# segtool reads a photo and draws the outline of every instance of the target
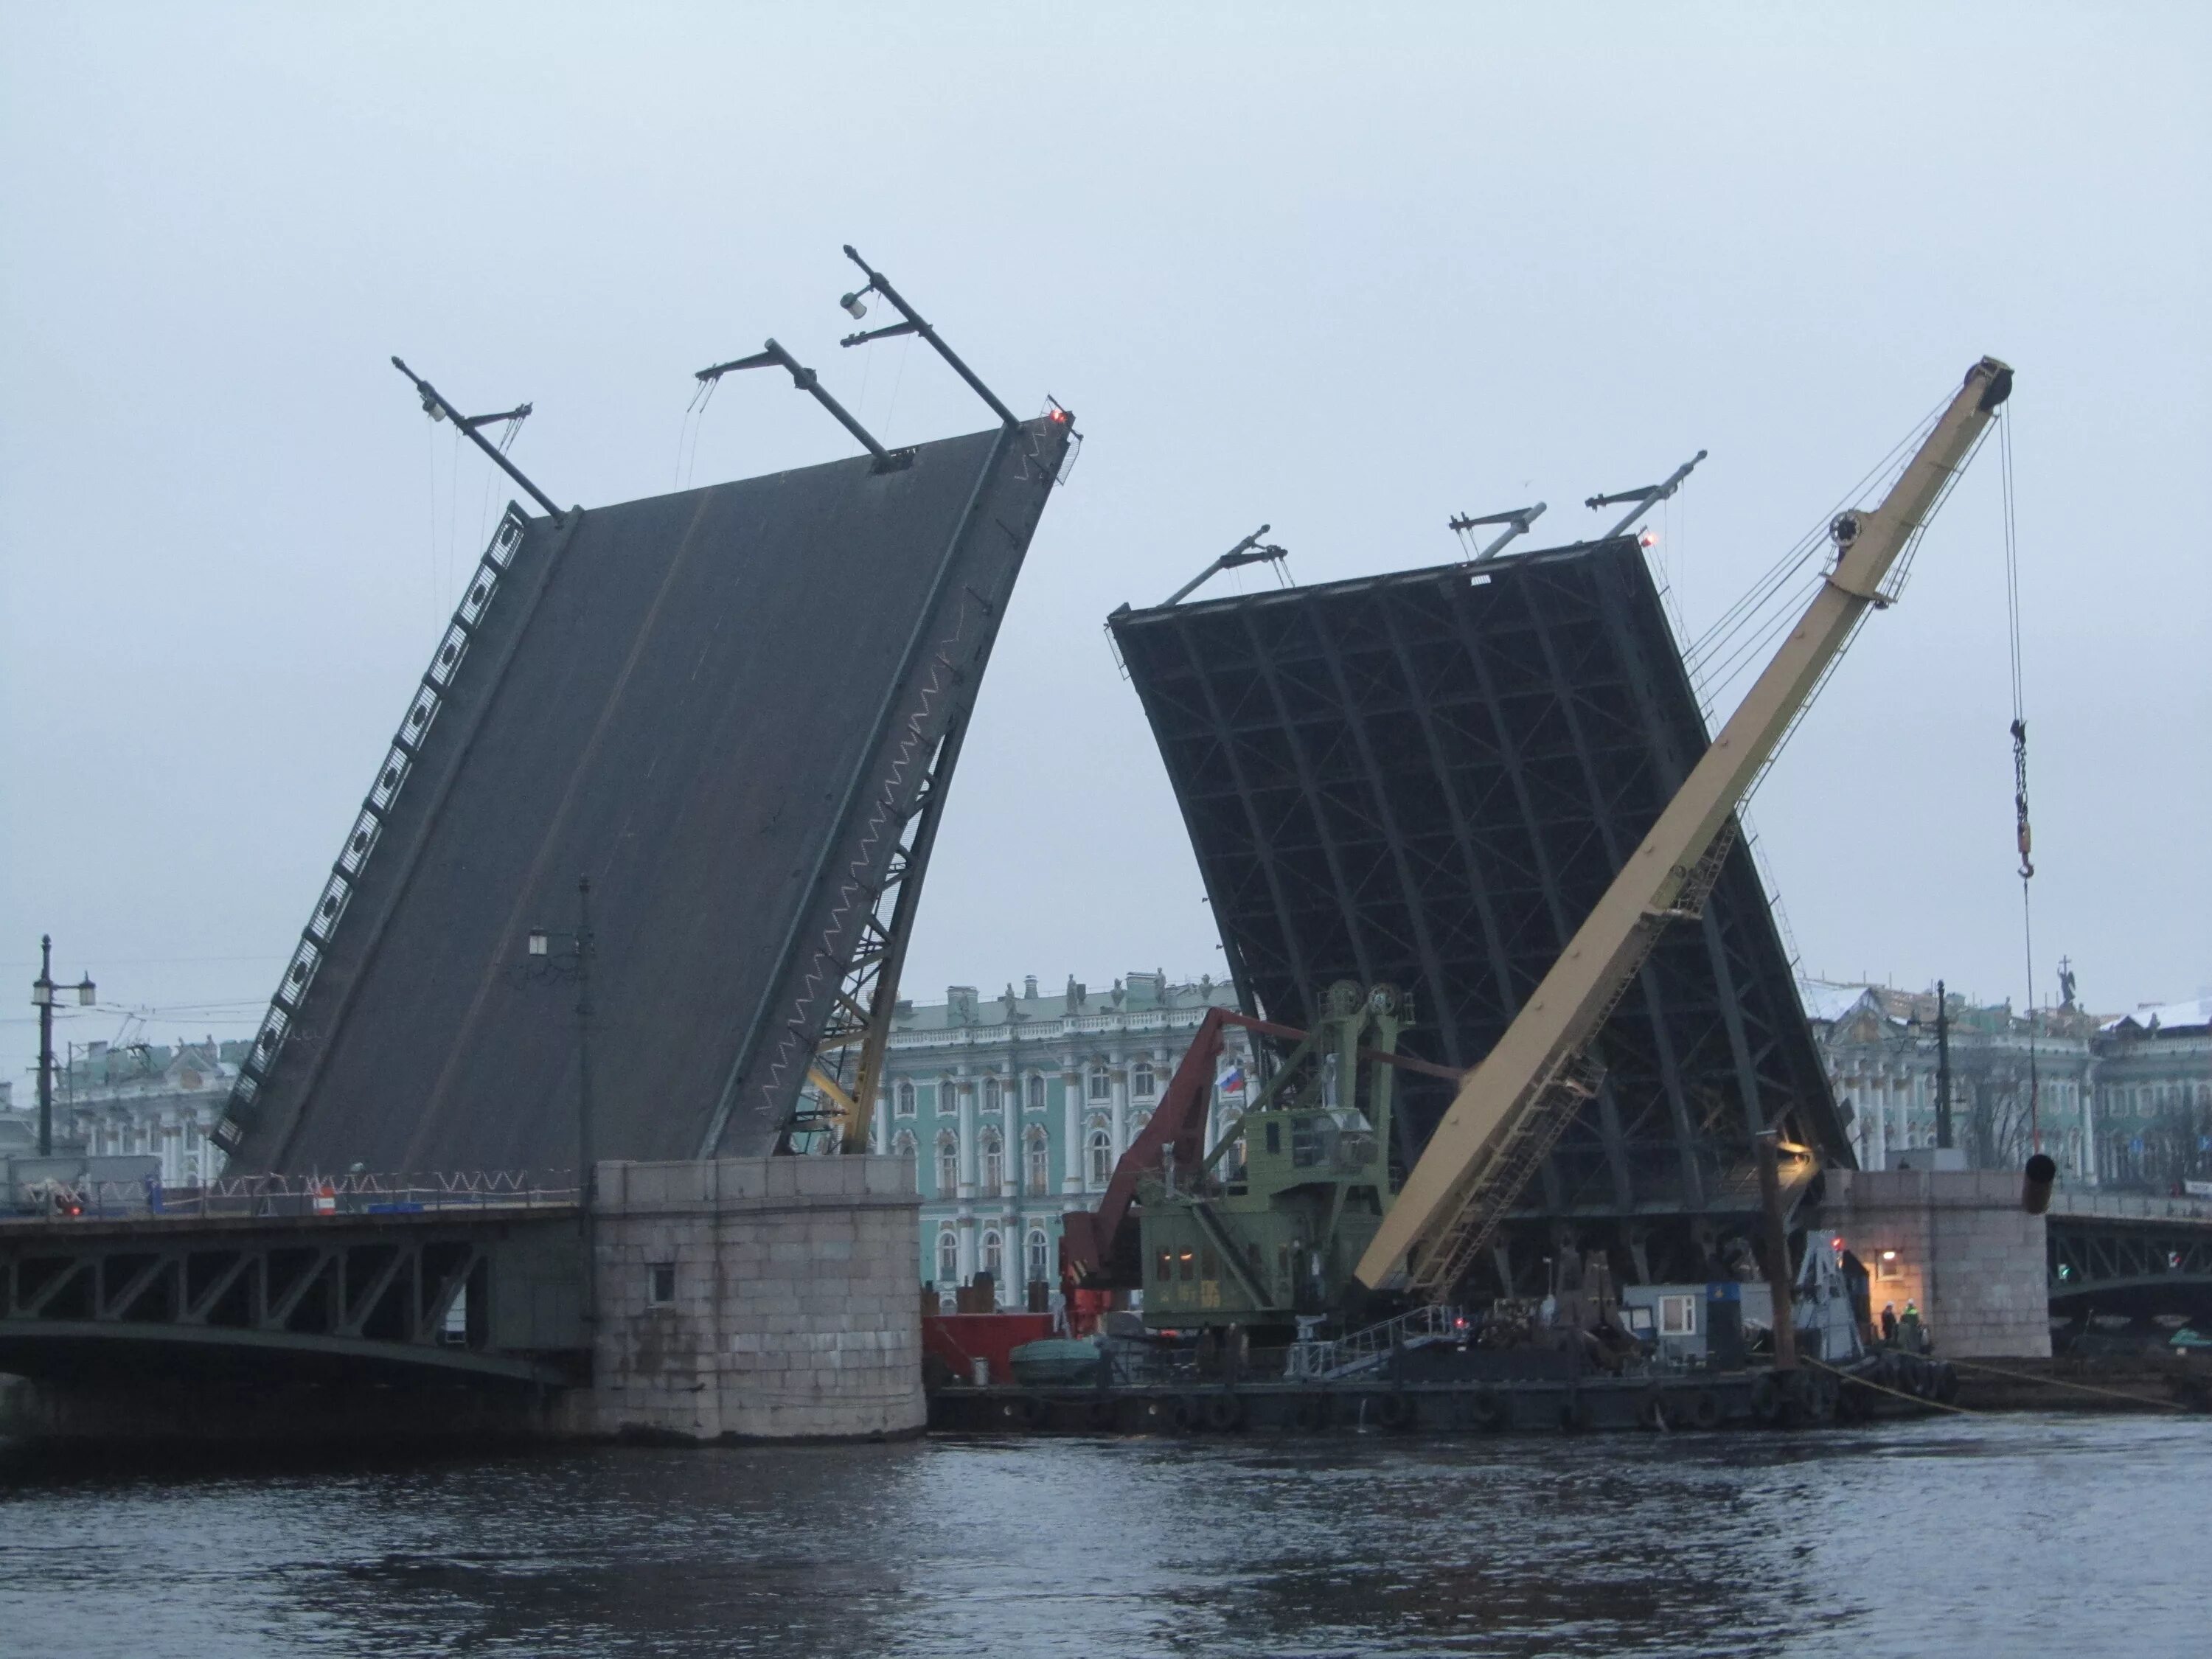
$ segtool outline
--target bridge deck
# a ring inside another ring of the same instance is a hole
[[[767,1151],[784,1127],[932,753],[970,700],[1067,440],[1064,424],[1044,421],[919,446],[908,464],[881,471],[862,458],[506,526],[417,692],[290,969],[222,1133],[234,1170],[574,1169],[578,1159],[576,986],[546,981],[567,953],[527,957],[529,932],[575,927],[579,874],[593,886],[594,1144],[599,1158],[654,1160]]]

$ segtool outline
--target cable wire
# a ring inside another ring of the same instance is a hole
[[[2022,903],[2024,960],[2027,976],[2025,1011],[2028,1030],[2028,1109],[2032,1150],[2038,1154],[2042,1152],[2039,1118],[2039,1073],[2034,1012],[2034,963],[2031,883],[2034,872],[2027,789],[2027,728],[2025,712],[2011,412],[2008,407],[1999,411],[2003,556],[2008,620],[2012,718],[2010,726],[2014,769],[2016,836]]]

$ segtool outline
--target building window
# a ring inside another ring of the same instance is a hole
[[[939,1134],[937,1143],[937,1190],[939,1196],[951,1196],[957,1193],[959,1183],[959,1158],[957,1139],[948,1129]]]
[[[1106,1128],[1095,1128],[1090,1132],[1087,1143],[1090,1184],[1095,1188],[1103,1188],[1110,1180],[1115,1162],[1110,1133]]]
[[[1893,1249],[1877,1252],[1875,1278],[1879,1282],[1900,1282],[1905,1277],[1904,1266],[1899,1253]]]
[[[895,1115],[901,1117],[912,1117],[916,1114],[917,1098],[915,1088],[912,1081],[902,1081],[898,1084],[895,1096]]]
[[[1108,1073],[1103,1067],[1095,1067],[1089,1073],[1088,1096],[1091,1100],[1099,1102],[1109,1100],[1111,1097],[1111,1082]]]
[[[937,1264],[938,1283],[941,1285],[957,1285],[959,1278],[957,1234],[952,1230],[946,1229],[940,1231],[937,1243]]]
[[[1156,1091],[1154,1070],[1149,1061],[1139,1060],[1131,1069],[1131,1087],[1133,1095],[1140,1098],[1151,1098]]]
[[[982,1107],[984,1110],[993,1112],[1000,1111],[1002,1105],[1000,1081],[996,1076],[989,1076],[984,1079],[982,1086]]]
[[[648,1267],[647,1305],[653,1307],[668,1307],[674,1304],[676,1294],[676,1267],[673,1262],[653,1263]]]
[[[1031,1074],[1026,1081],[1026,1104],[1029,1110],[1041,1112],[1046,1109],[1046,1082],[1042,1075]]]
[[[1049,1148],[1047,1135],[1041,1127],[1032,1126],[1024,1135],[1026,1192],[1032,1196],[1047,1195],[1049,1191]]]
[[[916,1158],[918,1148],[915,1136],[910,1130],[901,1130],[895,1138],[892,1144],[892,1155],[903,1158]],[[919,1180],[919,1170],[917,1167],[916,1177],[918,1190]]]
[[[1660,1319],[1660,1334],[1663,1336],[1689,1336],[1696,1334],[1696,1297],[1686,1295],[1663,1296],[1659,1298]]]
[[[1049,1281],[1049,1242],[1045,1232],[1040,1229],[1032,1229],[1028,1234],[1026,1242],[1027,1276],[1029,1283],[1042,1283]]]
[[[984,1231],[980,1239],[981,1257],[980,1272],[989,1274],[994,1285],[1003,1282],[1002,1264],[1003,1250],[1001,1236],[995,1229]]]
[[[1004,1181],[1004,1149],[1001,1139],[996,1129],[986,1129],[980,1137],[979,1150],[981,1168],[979,1188],[985,1192],[997,1191],[1002,1185]]]

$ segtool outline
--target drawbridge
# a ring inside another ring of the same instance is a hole
[[[884,1025],[939,810],[1006,602],[1073,434],[1056,404],[1041,417],[903,449],[854,459],[610,506],[503,517],[408,705],[290,958],[217,1135],[234,1171],[570,1170],[592,1160],[759,1155],[815,1133],[848,1133],[873,1088],[860,1062]],[[546,979],[564,961],[590,975],[586,1047],[576,995]],[[579,877],[589,881],[589,915],[577,920]],[[580,1151],[580,1101],[589,1098],[589,1139]]]
[[[1316,1023],[1316,999],[1338,979],[1409,992],[1414,1012],[1399,1048],[1456,1076],[1490,1052],[1708,746],[1706,726],[1637,539],[1622,538],[1316,586],[1115,613],[1111,632],[1148,717],[1185,821],[1243,1011],[1297,1028]],[[1753,1137],[1769,1128],[1844,1165],[1852,1152],[1797,1000],[1790,963],[1749,849],[1730,831],[1700,914],[1663,934],[1601,1029],[1602,1072],[1537,1172],[1486,1267],[1502,1289],[1540,1287],[1564,1234],[1611,1248],[1645,1280],[1717,1277],[1717,1249],[1759,1213]],[[1409,1170],[1453,1095],[1453,1084],[1413,1073],[1401,1079],[1392,1163]]]

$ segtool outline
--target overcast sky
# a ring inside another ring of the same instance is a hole
[[[514,457],[558,501],[604,504],[672,487],[692,370],[778,336],[888,441],[907,443],[984,424],[972,398],[911,343],[840,353],[847,240],[890,275],[1020,413],[1058,396],[1090,440],[1070,484],[1048,507],[985,687],[935,859],[905,989],[1219,968],[1194,866],[1142,716],[1101,632],[1115,603],[1152,603],[1263,520],[1308,581],[1450,560],[1448,515],[1549,501],[1534,545],[1590,532],[1583,495],[1653,481],[1701,446],[1712,453],[1662,521],[1661,556],[1694,635],[1988,352],[2012,362],[2040,1001],[2067,953],[2093,1006],[2114,1012],[2212,986],[2212,575],[2197,520],[2207,501],[2211,15],[2203,7],[1790,8],[928,8],[954,21],[860,7],[223,8],[0,5],[0,964],[10,982],[0,1056],[27,1102],[36,938],[53,933],[59,975],[95,974],[104,1007],[64,1022],[70,1040],[114,1036],[124,1008],[151,1007],[150,1038],[251,1030],[505,491],[422,414],[386,359],[396,350],[465,406],[536,402]],[[1989,452],[1929,536],[1904,604],[1871,621],[1753,807],[1806,970],[2026,996],[2012,817],[1999,472]],[[851,445],[806,399],[753,376],[714,401],[685,464],[699,483],[837,457]]]

